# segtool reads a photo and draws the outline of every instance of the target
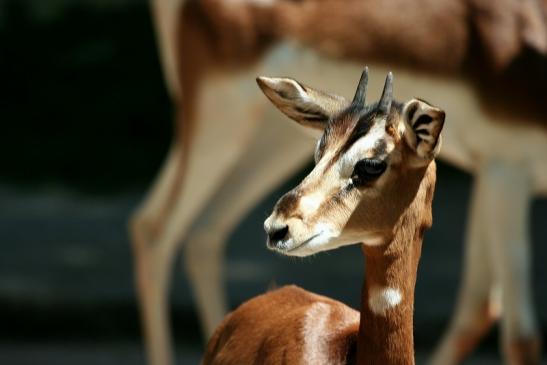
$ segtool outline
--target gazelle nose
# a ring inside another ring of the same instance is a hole
[[[275,243],[282,240],[287,236],[289,228],[288,225],[283,225],[285,226],[270,227],[267,231],[268,236],[271,243]]]

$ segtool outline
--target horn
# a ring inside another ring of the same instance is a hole
[[[368,67],[367,65],[362,73],[355,95],[352,102],[353,105],[365,105],[366,94],[368,83]]]
[[[385,83],[381,98],[379,102],[379,111],[385,114],[389,113],[391,107],[392,99],[393,80],[393,76],[392,72],[388,72]]]

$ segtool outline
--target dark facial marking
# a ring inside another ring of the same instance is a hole
[[[321,159],[324,153],[325,147],[326,147],[327,133],[324,133],[321,138],[319,142],[315,156],[316,163]]]
[[[376,113],[376,106],[371,107],[373,108],[354,105],[350,105],[347,109],[343,111],[329,122],[329,125],[326,129],[319,147],[318,156],[322,156],[328,142],[329,135],[348,128],[346,122],[358,119],[349,136],[344,143],[341,149],[340,148],[328,163],[327,168],[328,168],[338,161],[343,154],[359,139],[368,133],[374,124]],[[353,121],[348,124],[353,126]]]
[[[357,122],[355,127],[344,144],[340,151],[340,155],[341,154],[345,153],[355,142],[368,133],[374,124],[375,120],[376,114],[375,112],[366,112],[360,116]]]
[[[387,150],[387,145],[386,141],[382,139],[383,140],[378,140],[375,144],[374,148],[373,149],[373,155],[376,156],[383,156],[386,154]]]
[[[319,160],[323,154],[327,144],[329,135],[338,127],[344,123],[339,121],[357,120],[347,139],[328,164],[327,167],[328,168],[338,161],[343,154],[348,151],[355,142],[368,133],[375,123],[378,115],[378,103],[364,107],[360,106],[350,105],[347,109],[341,112],[340,114],[329,121],[329,126],[327,127],[318,147],[317,155]],[[393,100],[390,113],[387,117],[388,124],[393,120],[399,117],[403,105]],[[379,146],[379,154],[385,154],[387,147],[384,142],[383,146]]]
[[[295,80],[294,80],[303,90],[307,92],[308,90],[306,86]]]
[[[294,213],[299,201],[300,193],[297,189],[293,189],[280,198],[276,205],[274,210],[280,215],[285,217],[289,217],[293,213]]]

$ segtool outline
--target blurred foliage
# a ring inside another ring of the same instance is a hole
[[[142,1],[125,2],[117,1],[109,7],[102,1],[100,6],[89,1],[53,2],[55,11],[47,12],[43,4],[36,10],[36,3],[17,0],[4,0],[1,4],[2,14],[0,26],[0,175],[1,181],[18,185],[63,184],[88,192],[112,192],[130,188],[141,188],[153,179],[166,152],[172,135],[171,108],[163,82],[148,5]]]

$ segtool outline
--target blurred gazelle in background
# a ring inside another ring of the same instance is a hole
[[[171,150],[153,188],[131,222],[139,291],[149,359],[153,365],[171,364],[172,356],[167,297],[172,266],[181,243],[186,242],[184,256],[206,337],[210,335],[227,311],[222,279],[224,244],[235,223],[264,195],[304,165],[312,155],[312,144],[303,143],[291,124],[271,122],[278,117],[256,89],[254,79],[257,74],[296,76],[308,85],[330,85],[339,93],[351,95],[354,76],[366,62],[377,75],[392,69],[397,76],[398,98],[409,99],[417,92],[433,104],[442,105],[448,116],[440,158],[476,176],[467,231],[464,275],[458,303],[451,325],[432,359],[435,364],[460,363],[492,325],[501,316],[504,357],[509,364],[539,363],[540,343],[530,284],[530,244],[528,234],[529,202],[533,196],[547,193],[547,2],[536,0],[473,1],[397,0],[377,2],[369,0],[199,0],[154,0],[152,4],[167,85],[177,109],[176,134]],[[313,91],[298,83],[287,97],[305,103]],[[312,108],[300,110],[312,125],[321,111]],[[370,90],[380,90],[383,79],[370,79]]]

